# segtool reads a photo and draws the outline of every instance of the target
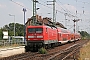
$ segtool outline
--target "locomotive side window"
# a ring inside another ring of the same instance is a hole
[[[28,28],[28,32],[31,33],[42,33],[43,29],[41,28]]]
[[[61,28],[61,32],[66,33],[68,33],[66,30],[62,29]]]

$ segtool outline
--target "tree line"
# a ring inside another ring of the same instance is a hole
[[[0,28],[0,40],[3,39],[3,31],[8,31],[8,35],[10,36],[14,36],[14,23],[9,23],[8,25],[4,25],[4,26]],[[15,23],[15,36],[23,36],[24,34],[24,25],[23,24]]]
[[[90,34],[85,31],[79,31],[80,34],[82,39],[90,39]]]

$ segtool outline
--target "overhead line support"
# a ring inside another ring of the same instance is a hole
[[[53,4],[46,4],[49,5],[53,5],[53,19],[54,25],[56,23],[55,16],[55,2],[57,1],[54,0],[52,1],[46,1],[49,2],[53,2]]]
[[[36,3],[38,3],[38,1],[34,0],[33,1],[33,19],[32,24],[35,25],[36,25]]]

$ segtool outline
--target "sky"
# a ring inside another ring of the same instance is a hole
[[[55,6],[56,8],[55,7],[56,11],[57,11],[55,17],[56,15],[56,21],[60,22],[61,23],[70,30],[73,31],[73,24],[74,26],[73,20],[76,19],[81,19],[76,23],[77,27],[77,31],[80,30],[81,32],[81,30],[85,31],[84,30],[90,33],[90,0],[82,0],[84,1],[80,0],[56,0]],[[14,17],[15,15],[15,23],[25,24],[24,23],[24,15],[23,8],[26,8],[27,12],[26,10],[26,16],[25,21],[26,23],[27,19],[31,17],[33,12],[32,13],[33,7],[32,0],[0,0],[0,27],[4,27],[2,26],[7,25],[10,23],[13,23],[14,21]],[[48,17],[52,18],[53,17],[53,13],[51,12],[53,12],[52,7],[52,5],[46,5],[48,4],[52,4],[52,2],[46,2],[49,1],[53,1],[51,0],[36,0],[40,3],[37,3],[37,8],[41,8],[38,10],[37,9],[37,14],[43,17]],[[69,14],[67,16],[66,14],[66,19],[68,20],[65,20],[65,13]],[[73,17],[70,15],[76,16],[78,17]],[[14,15],[14,16],[10,16],[9,14]],[[76,13],[77,10],[77,15]]]

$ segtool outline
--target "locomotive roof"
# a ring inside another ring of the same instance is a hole
[[[33,28],[38,27],[45,27],[52,28],[56,28],[56,27],[44,25],[39,25],[37,26],[27,26],[28,28],[33,27],[31,28],[35,27]]]

